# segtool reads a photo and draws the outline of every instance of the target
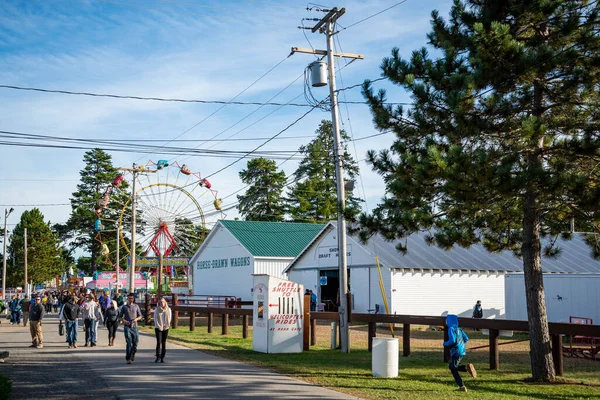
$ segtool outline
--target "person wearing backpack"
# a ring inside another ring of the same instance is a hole
[[[458,317],[453,314],[448,314],[446,317],[446,324],[448,328],[448,335],[449,339],[443,343],[444,347],[449,347],[450,355],[449,368],[459,388],[458,391],[467,392],[467,390],[460,376],[459,372],[468,372],[474,379],[477,375],[474,365],[470,363],[466,365],[460,365],[460,361],[466,354],[466,349],[465,344],[470,339],[458,325]]]
[[[116,332],[119,325],[119,310],[117,304],[117,302],[113,300],[110,305],[108,309],[106,309],[105,313],[104,324],[108,331],[109,346],[114,346],[114,341],[116,336]]]

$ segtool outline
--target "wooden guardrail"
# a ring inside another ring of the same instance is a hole
[[[410,325],[421,325],[444,326],[444,340],[448,340],[448,330],[445,324],[445,316],[423,316],[379,314],[362,314],[352,313],[351,322],[366,322],[368,326],[368,349],[372,352],[372,338],[376,336],[376,329],[377,323],[386,323],[403,324],[403,356],[410,356]],[[499,371],[499,344],[498,339],[500,330],[507,330],[523,332],[529,332],[529,326],[527,321],[491,319],[458,318],[460,327],[484,329],[489,329],[489,351],[490,369]],[[563,376],[563,356],[561,335],[570,335],[600,337],[600,325],[588,325],[565,323],[549,323],[549,329],[551,337],[550,345],[557,374]],[[339,322],[339,314],[334,312],[312,312],[310,316],[311,324],[311,345],[316,344],[316,337],[313,333],[316,327],[316,320],[333,321]],[[444,361],[447,362],[449,358],[449,349],[444,347]]]
[[[403,356],[409,356],[411,352],[411,325],[444,326],[444,340],[448,340],[448,330],[445,325],[445,316],[427,316],[350,313],[350,322],[360,322],[368,324],[368,349],[372,352],[372,340],[377,334],[377,323],[390,323],[402,325],[402,348]],[[253,313],[253,309],[240,307],[253,304],[249,302],[241,302],[237,301],[229,303],[227,307],[211,307],[181,304],[177,295],[173,295],[172,302],[173,315],[172,322],[173,328],[177,328],[179,319],[179,312],[187,312],[190,319],[190,330],[195,330],[195,319],[197,314],[208,315],[208,332],[212,333],[214,315],[220,315],[222,322],[222,335],[228,334],[229,316],[241,316],[243,320],[243,337],[248,338],[248,319]],[[459,324],[462,328],[489,329],[489,362],[491,370],[499,370],[500,366],[499,355],[499,334],[501,330],[528,332],[529,326],[528,321],[507,320],[499,319],[478,319],[459,317]],[[552,342],[548,344],[552,352],[557,375],[563,376],[563,354],[562,335],[600,337],[600,325],[588,325],[565,323],[548,323]],[[316,345],[316,324],[318,320],[325,321],[339,322],[339,312],[310,312],[310,297],[304,301],[304,349],[309,351],[309,345]],[[449,358],[449,349],[444,347],[443,359],[446,363]]]

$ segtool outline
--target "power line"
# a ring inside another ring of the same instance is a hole
[[[71,205],[71,203],[46,203],[44,204],[6,204],[0,205],[0,207],[28,207],[57,206],[62,206]]]
[[[262,147],[281,134],[286,131],[313,111],[318,107],[315,106],[309,110],[300,117],[286,127],[271,138],[267,140],[245,155],[241,157],[237,160],[218,170],[208,175],[206,178],[213,176],[219,173],[233,165],[245,157],[246,157],[255,152]]]
[[[291,54],[284,58],[257,79],[235,96],[230,100],[231,102],[240,96],[261,80],[280,65],[289,58],[293,55]],[[223,105],[203,119],[191,127],[174,138],[177,139],[195,128],[227,106],[229,104],[223,104]],[[170,141],[166,141],[164,145],[170,144]],[[135,161],[135,162],[139,161],[141,158]]]
[[[409,0],[403,0],[387,8],[367,17],[352,24],[337,31],[333,33],[334,35],[344,30],[348,29],[365,21],[383,13],[391,9],[408,1]]]
[[[234,105],[278,106],[311,107],[313,105],[306,103],[294,103],[290,102],[286,103],[272,102],[253,102],[231,101],[210,100],[190,99],[169,98],[157,97],[148,97],[133,95],[126,95],[108,94],[89,92],[74,91],[54,89],[50,89],[0,84],[0,88],[17,90],[70,95],[95,97],[134,100],[168,102],[193,103],[205,104]],[[364,85],[361,83],[344,88],[337,89],[338,92],[355,88]],[[366,102],[354,101],[346,101],[337,103],[341,104],[367,104]],[[399,105],[411,105],[414,103],[402,102],[387,102],[384,104]],[[388,78],[378,78],[369,81],[376,82]]]

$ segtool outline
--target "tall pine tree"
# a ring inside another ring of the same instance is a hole
[[[286,177],[284,171],[277,171],[277,166],[275,161],[260,157],[248,161],[247,165],[247,169],[241,171],[239,175],[243,183],[249,185],[249,187],[245,194],[237,196],[239,203],[238,208],[241,214],[246,220],[253,221],[270,221],[279,222],[284,220],[285,214],[285,204],[282,195],[286,181]]]
[[[98,201],[103,195],[106,189],[120,173],[112,164],[112,157],[101,149],[93,149],[86,152],[83,159],[85,166],[80,172],[81,181],[77,186],[77,191],[71,194],[71,215],[65,225],[58,225],[54,228],[60,233],[60,238],[69,243],[73,249],[77,248],[86,251],[91,255],[90,262],[90,270],[85,272],[90,274],[99,269],[112,269],[112,265],[98,265],[103,262],[104,258],[100,256],[100,242],[94,239],[97,234],[94,225],[97,218],[94,211],[98,208]],[[120,211],[128,199],[127,188],[127,182],[123,181],[119,190],[113,190],[108,206],[103,209],[101,219],[107,232],[103,236],[103,243],[106,243],[112,252],[116,246],[116,235],[115,230]]]
[[[374,169],[384,177],[387,193],[371,215],[361,215],[362,237],[378,231],[388,238],[400,238],[418,230],[431,230],[430,241],[444,248],[481,242],[491,251],[512,250],[523,259],[530,338],[532,376],[537,381],[555,380],[542,279],[542,254],[541,237],[568,232],[570,219],[574,218],[581,227],[597,227],[600,220],[599,132],[598,89],[600,85],[600,40],[597,35],[598,13],[596,2],[564,0],[499,1],[495,0],[455,0],[447,22],[434,11],[429,43],[441,57],[432,58],[425,48],[414,51],[410,60],[401,59],[398,48],[382,64],[383,74],[392,82],[411,92],[414,105],[408,110],[387,105],[385,91],[375,92],[367,81],[363,90],[373,112],[375,125],[381,130],[393,130],[398,138],[390,149],[367,155]],[[544,252],[552,255],[556,251],[547,247]]]
[[[317,137],[306,146],[301,146],[299,151],[304,157],[294,175],[297,182],[291,187],[288,200],[288,211],[292,220],[300,222],[319,223],[337,219],[337,204],[336,175],[333,152],[334,144],[331,121],[323,120],[316,131]],[[358,174],[358,166],[344,145],[343,164],[346,181],[354,180]],[[345,214],[351,218],[360,212],[360,199],[354,196],[352,190],[346,190],[346,205]],[[349,140],[348,135],[342,129],[340,138],[345,142]]]
[[[57,235],[53,233],[48,222],[44,222],[44,217],[39,209],[35,208],[22,213],[20,221],[13,230],[10,245],[8,252],[12,262],[7,264],[7,284],[17,286],[24,285],[24,271],[25,263],[24,238],[25,228],[27,228],[27,250],[28,280],[36,284],[52,279],[66,271],[67,267],[62,254]]]

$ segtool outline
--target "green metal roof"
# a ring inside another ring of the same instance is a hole
[[[326,224],[316,224],[281,222],[245,221],[225,220],[220,220],[223,226],[231,232],[252,255],[261,257],[296,257],[324,227]]]

